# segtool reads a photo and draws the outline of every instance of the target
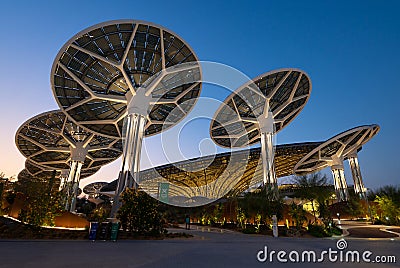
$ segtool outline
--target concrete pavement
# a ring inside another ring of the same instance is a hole
[[[140,240],[109,242],[98,241],[94,242],[86,241],[12,241],[0,240],[0,267],[135,267],[267,267],[283,267],[287,266],[308,267],[331,267],[339,265],[343,267],[364,267],[366,263],[341,262],[332,263],[327,259],[322,263],[311,263],[307,262],[299,263],[280,263],[275,257],[271,261],[259,262],[256,257],[259,251],[268,248],[268,254],[272,251],[297,251],[301,253],[305,251],[314,251],[318,253],[330,249],[337,250],[337,238],[322,239],[314,238],[290,238],[282,237],[276,238],[257,235],[249,235],[233,232],[221,232],[217,230],[179,230],[193,234],[194,238],[186,238],[159,240]],[[391,255],[395,256],[397,263],[387,264],[369,264],[370,267],[399,267],[400,257],[400,241],[396,239],[356,239],[346,238],[347,250],[372,251],[372,256],[382,255],[386,256]]]

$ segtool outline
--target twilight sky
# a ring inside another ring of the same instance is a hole
[[[277,135],[277,144],[311,141],[323,141],[341,132],[356,126],[375,123],[380,125],[381,130],[358,154],[366,187],[374,188],[388,184],[399,184],[400,163],[398,157],[400,128],[397,107],[400,96],[400,87],[398,80],[400,73],[400,32],[399,1],[283,1],[117,1],[39,1],[8,1],[2,4],[0,12],[0,79],[1,104],[0,109],[0,170],[8,176],[17,175],[24,167],[25,160],[14,144],[15,133],[20,125],[28,119],[40,113],[58,108],[52,93],[50,83],[50,70],[56,55],[65,42],[78,32],[97,23],[118,19],[135,19],[153,22],[172,30],[189,43],[201,60],[214,61],[232,66],[252,78],[274,69],[288,67],[300,68],[310,75],[313,88],[309,102],[295,120]],[[198,142],[208,138],[208,120],[191,121],[182,132],[180,143],[185,157],[199,156]],[[142,169],[166,162],[159,157],[161,148],[158,138],[146,138],[144,148],[148,151],[151,162],[143,160]],[[93,181],[109,181],[116,178],[120,165],[119,159],[89,178],[81,181],[81,187]],[[222,100],[230,93],[214,86],[204,85],[201,96]],[[351,175],[345,162],[347,182],[352,185]],[[200,147],[209,144],[203,142]]]

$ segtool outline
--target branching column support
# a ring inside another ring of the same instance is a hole
[[[274,125],[273,114],[270,112],[265,112],[266,116],[263,114],[259,120],[261,136],[261,156],[263,168],[263,179],[264,187],[266,187],[272,201],[275,201],[279,199],[279,193],[274,164],[274,145],[273,141],[274,135]]]
[[[62,171],[61,169],[60,180],[59,191],[62,191],[66,186],[69,175],[69,170],[67,169],[63,169]]]
[[[71,160],[68,181],[72,186],[69,190],[69,200],[72,200],[65,206],[67,211],[69,206],[69,212],[75,212],[76,208],[76,203],[79,186],[80,176],[81,169],[85,160],[88,151],[88,147],[81,142],[77,142],[76,147],[70,147],[71,153]]]
[[[338,202],[347,201],[348,201],[349,196],[347,184],[346,180],[344,175],[343,160],[336,157],[334,158],[333,159],[333,165],[331,165],[332,175],[333,175],[334,185]]]
[[[67,169],[63,169],[62,171],[61,169],[60,180],[59,191],[63,192],[62,193],[62,203],[64,206],[65,210],[68,210],[69,208],[69,185],[68,181],[69,175],[69,170]]]
[[[359,195],[360,198],[366,200],[366,189],[363,182],[360,168],[358,159],[357,152],[352,152],[348,157],[349,162],[351,170],[354,183],[354,189],[355,193]]]
[[[145,90],[139,88],[133,96],[128,96],[128,108],[127,106],[128,114],[124,123],[125,128],[123,131],[123,136],[124,142],[122,167],[119,175],[117,187],[114,198],[110,217],[115,218],[118,210],[121,205],[120,196],[125,189],[134,187],[136,190],[140,180],[139,176],[140,174],[140,164],[142,141],[145,133],[146,117],[148,108],[152,99],[149,93],[148,97]]]

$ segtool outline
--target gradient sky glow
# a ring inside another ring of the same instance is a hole
[[[400,1],[207,1],[79,1],[2,1],[0,12],[1,41],[0,46],[1,103],[0,108],[0,170],[8,176],[17,175],[24,167],[25,160],[15,145],[15,133],[21,124],[37,114],[58,108],[52,94],[50,83],[50,70],[56,55],[65,42],[78,32],[97,23],[118,19],[139,19],[159,24],[175,32],[190,44],[201,60],[215,61],[232,66],[252,78],[271,70],[286,67],[300,68],[310,75],[313,88],[309,102],[295,120],[277,135],[278,144],[311,141],[324,141],[341,132],[360,125],[377,123],[382,128],[377,136],[365,145],[359,155],[365,186],[373,188],[388,184],[399,185],[400,161],[398,155],[400,144],[400,133],[398,105],[400,97],[400,29]],[[194,135],[181,143],[188,148],[188,156],[198,151],[198,146],[193,146],[193,137],[200,141],[208,136],[208,121],[193,122],[193,131],[187,130],[186,136]],[[120,165],[119,159],[89,178],[82,181],[81,186],[93,181],[110,181],[116,178]],[[144,141],[154,165],[164,163],[157,156],[161,148],[158,143],[149,138]],[[213,86],[203,86],[202,96],[222,100],[230,93]],[[352,184],[347,165],[345,164],[348,184]],[[143,161],[143,168],[150,167],[150,162]]]

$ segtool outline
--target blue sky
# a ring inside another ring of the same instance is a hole
[[[359,154],[360,163],[366,186],[373,188],[387,184],[399,184],[400,165],[398,157],[400,128],[397,109],[400,92],[398,80],[400,68],[400,19],[397,13],[400,8],[400,2],[395,1],[178,1],[9,1],[3,2],[0,12],[0,57],[1,95],[0,170],[8,176],[17,175],[24,165],[24,159],[15,147],[14,138],[16,130],[27,119],[42,112],[58,108],[50,87],[50,69],[56,54],[66,41],[78,32],[90,26],[104,21],[118,19],[139,19],[162,25],[174,31],[190,44],[200,59],[223,63],[238,69],[250,77],[278,68],[287,67],[297,67],[308,73],[312,81],[313,88],[309,102],[304,109],[292,123],[278,134],[277,143],[288,143],[308,141],[322,141],[355,126],[376,123],[382,127],[380,133],[367,144]],[[82,183],[85,184],[91,180],[111,180],[116,178],[120,161],[116,161]],[[202,96],[223,99],[227,93],[214,87],[203,86]],[[193,131],[199,140],[207,137],[208,129],[204,131]],[[151,151],[156,158],[157,148],[153,146]],[[347,182],[351,184],[351,177],[347,169]]]

